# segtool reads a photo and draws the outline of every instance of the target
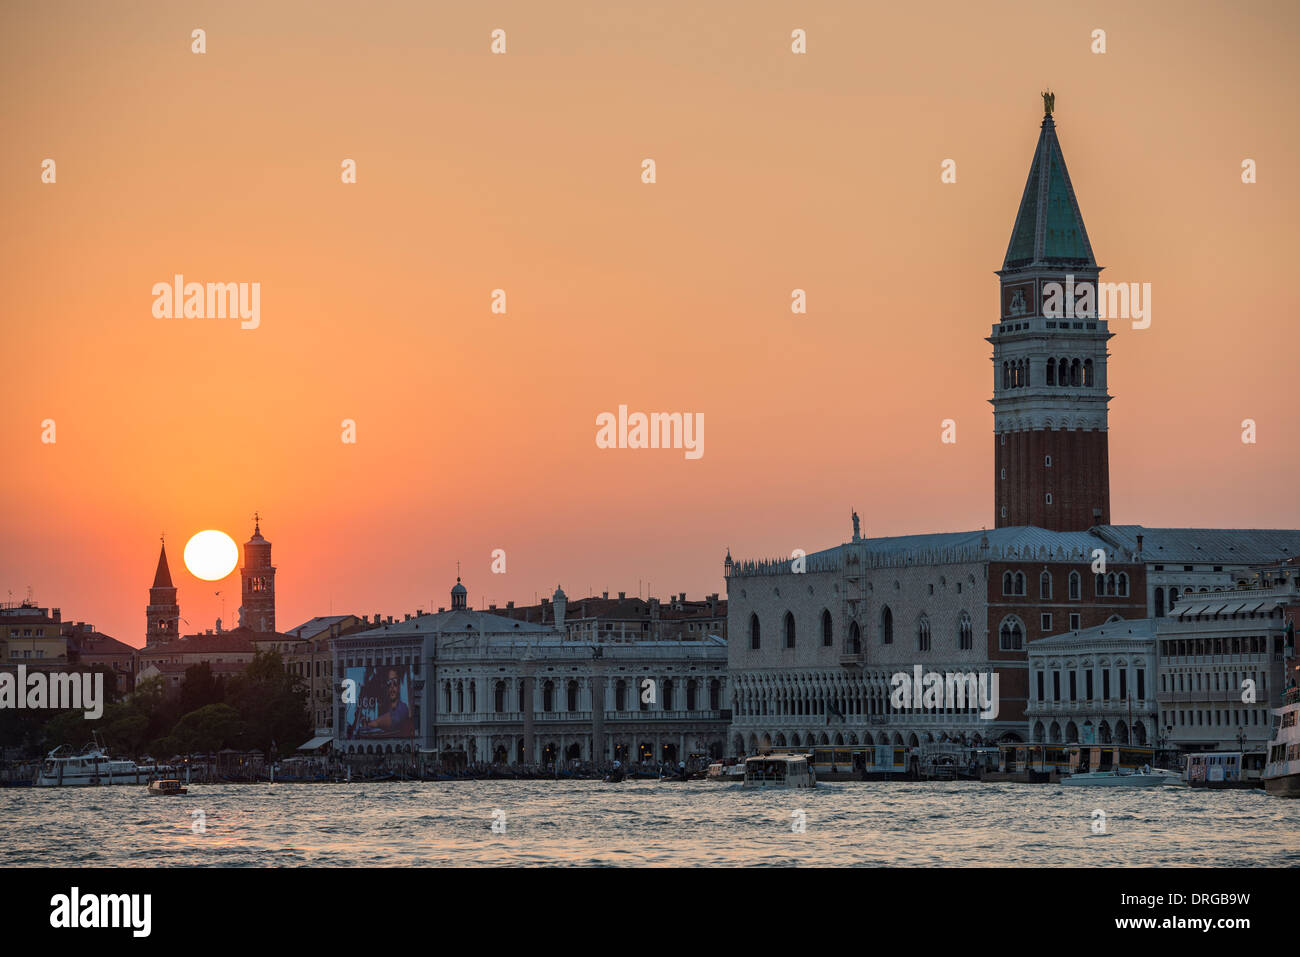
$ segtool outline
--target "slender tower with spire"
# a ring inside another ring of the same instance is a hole
[[[244,561],[241,571],[241,605],[239,609],[239,625],[257,632],[275,632],[275,568],[271,562],[271,543],[260,534],[260,516],[255,513],[255,529],[253,535],[244,545]]]
[[[1058,140],[1053,117],[1054,94],[1046,92],[1040,134],[1002,268],[997,273],[1001,283],[1000,317],[987,341],[993,345],[995,437],[995,527],[1034,525],[1056,531],[1075,531],[1110,522],[1108,435],[1107,343],[1113,334],[1096,312],[1099,272]]]
[[[146,610],[146,647],[177,637],[179,621],[179,607],[177,601],[177,590],[172,583],[164,543],[162,545],[153,584],[149,591],[149,603]]]

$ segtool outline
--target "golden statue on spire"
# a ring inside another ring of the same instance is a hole
[[[1055,95],[1050,89],[1041,93],[1043,99],[1045,114],[1050,116],[1053,112],[1054,108],[1054,101]]]

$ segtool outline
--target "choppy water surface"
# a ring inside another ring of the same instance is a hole
[[[747,791],[735,785],[630,781],[615,785],[589,781],[468,781],[413,783],[194,785],[186,798],[147,797],[143,786],[0,790],[0,865],[194,866],[395,865],[865,865],[1300,866],[1300,802],[1247,791],[1193,791],[1183,788],[1087,791],[1068,787],[963,783],[834,783],[803,791]],[[1105,811],[1105,834],[1092,833],[1095,809]],[[505,833],[492,832],[493,811],[505,813]],[[194,834],[192,812],[202,810],[206,831]],[[807,832],[793,833],[797,810],[803,810]]]

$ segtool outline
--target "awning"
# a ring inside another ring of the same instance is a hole
[[[310,751],[315,750],[328,743],[332,742],[332,736],[317,736],[307,742],[298,748],[299,751]]]
[[[1223,609],[1222,613],[1226,615],[1233,615],[1242,610],[1245,606],[1245,602],[1239,602],[1237,603],[1230,603]]]

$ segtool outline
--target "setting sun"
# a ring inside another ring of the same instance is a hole
[[[216,530],[204,530],[194,535],[185,546],[184,553],[185,565],[194,576],[203,580],[214,581],[223,579],[233,571],[238,561],[238,549],[234,540],[226,533]]]

